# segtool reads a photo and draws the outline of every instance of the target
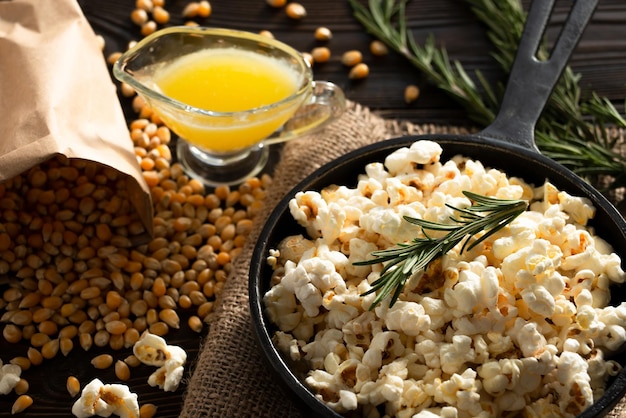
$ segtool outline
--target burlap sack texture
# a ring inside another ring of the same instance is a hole
[[[265,209],[255,221],[255,226],[241,255],[235,263],[233,274],[226,283],[210,320],[210,328],[193,369],[181,413],[181,418],[218,417],[282,417],[297,418],[303,416],[294,403],[290,394],[286,393],[267,366],[253,334],[248,303],[248,279],[249,261],[259,234],[271,210],[289,190],[307,175],[322,165],[348,152],[368,144],[406,134],[467,134],[466,129],[431,125],[415,125],[410,123],[383,119],[366,108],[350,101],[345,115],[338,121],[319,134],[289,142],[284,147],[280,161],[277,165],[272,186],[267,195]],[[613,418],[626,416],[626,403],[622,402],[609,416]]]

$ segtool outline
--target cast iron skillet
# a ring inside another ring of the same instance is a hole
[[[572,172],[550,159],[540,154],[534,142],[534,127],[542,110],[597,4],[597,0],[577,0],[574,5],[548,61],[538,61],[535,57],[555,1],[537,0],[532,3],[518,51],[498,116],[491,125],[476,135],[459,136],[451,135],[429,135],[400,137],[371,145],[347,154],[315,171],[283,198],[269,217],[251,260],[249,290],[253,327],[265,356],[279,378],[295,396],[296,401],[307,415],[340,416],[316,399],[304,383],[305,374],[272,344],[271,337],[275,328],[264,314],[262,298],[269,288],[271,272],[265,261],[269,251],[283,238],[303,231],[291,217],[288,207],[289,200],[300,190],[319,190],[332,184],[355,186],[357,173],[362,173],[367,162],[381,161],[393,151],[421,139],[428,139],[439,143],[444,150],[441,160],[446,161],[458,153],[479,160],[486,166],[503,170],[510,176],[519,176],[529,183],[542,184],[547,178],[560,189],[573,195],[587,197],[594,203],[597,213],[591,224],[626,261],[626,223],[620,214],[604,196]],[[604,415],[613,408],[626,392],[626,370],[623,370],[609,385],[603,397],[584,412],[581,417],[595,417]],[[615,287],[612,292],[612,305],[626,300],[623,288]]]

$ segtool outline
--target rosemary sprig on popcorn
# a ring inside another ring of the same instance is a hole
[[[626,157],[614,150],[620,133],[604,129],[610,126],[626,129],[626,120],[616,109],[610,101],[593,93],[586,95],[582,93],[579,83],[581,77],[568,66],[565,70],[536,126],[536,143],[542,153],[591,181],[596,181],[599,176],[610,176],[608,188],[615,189],[626,186]],[[468,117],[479,126],[486,126],[492,122],[499,107],[503,89],[501,84],[491,86],[480,72],[476,71],[473,78],[466,72],[460,62],[450,60],[445,49],[437,46],[434,37],[429,37],[422,46],[417,43],[407,26],[406,11],[407,0],[368,0],[367,7],[356,0],[349,0],[356,19],[374,36],[410,61],[426,78],[430,83],[443,90],[466,109]],[[526,15],[520,0],[465,0],[471,7],[474,14],[487,27],[487,35],[494,48],[492,55],[507,77],[510,72],[525,23]],[[544,47],[538,55],[548,56]]]
[[[455,223],[447,224],[440,223],[404,216],[405,221],[420,226],[423,236],[415,238],[409,243],[399,243],[396,247],[372,252],[373,259],[354,263],[356,265],[370,265],[378,263],[385,263],[379,278],[372,283],[372,288],[360,296],[378,292],[370,308],[371,310],[391,295],[390,306],[394,305],[408,280],[415,275],[423,272],[432,261],[442,256],[462,242],[460,253],[470,250],[507,225],[527,209],[529,203],[524,200],[507,200],[484,196],[464,190],[464,195],[472,201],[472,205],[466,208],[459,208],[446,204],[450,208],[459,213],[457,217],[449,217]],[[443,237],[437,238],[430,237],[427,231],[447,231]]]

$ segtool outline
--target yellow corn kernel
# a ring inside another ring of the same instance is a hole
[[[203,319],[207,317],[213,310],[214,302],[210,301],[208,301],[199,305],[198,309],[197,310],[197,316]]]
[[[108,55],[106,60],[108,64],[112,65],[116,62],[118,61],[122,54],[122,52],[117,51],[119,52],[114,52]]]
[[[149,21],[142,25],[140,31],[143,36],[147,36],[153,33],[157,30],[157,25],[155,21],[151,20],[149,20]]]
[[[139,418],[152,418],[157,415],[156,414],[157,410],[157,406],[153,404],[149,403],[146,403],[141,406],[139,410]]]
[[[115,335],[110,335],[109,342],[109,346],[112,350],[116,351],[120,350],[125,347],[124,346],[124,338],[123,334],[119,334]]]
[[[3,299],[7,302],[13,302],[17,301],[21,299],[23,295],[21,290],[19,288],[15,287],[9,287],[8,289],[3,292]],[[7,238],[8,238],[8,234],[4,234]]]
[[[49,338],[51,337],[46,334],[45,334],[37,332],[31,336],[30,341],[31,346],[36,347],[42,347],[52,339]]]
[[[155,21],[159,24],[163,25],[169,22],[170,16],[169,12],[162,7],[160,6],[155,6],[153,10],[152,11],[152,16]]]
[[[199,333],[202,331],[203,327],[203,323],[201,319],[197,316],[193,315],[188,318],[188,325],[191,330],[195,332]]]
[[[74,345],[72,339],[64,337],[65,338],[59,338],[59,344],[61,353],[66,357],[72,350]]]
[[[40,351],[33,347],[29,347],[27,351],[27,356],[31,363],[31,364],[36,366],[41,364],[43,361],[43,357]]]
[[[112,321],[106,322],[105,327],[106,330],[112,335],[122,335],[127,330],[127,326],[126,325],[123,321],[118,320],[114,320]]]
[[[210,2],[206,0],[203,0],[198,3],[198,8],[197,15],[202,18],[206,18],[210,16],[212,12],[212,8]]]
[[[150,334],[151,333],[160,336],[164,336],[168,334],[169,330],[169,326],[164,322],[160,321],[159,321],[152,323],[149,327]]]
[[[139,340],[140,336],[140,332],[135,328],[133,328],[129,327],[124,334],[124,347],[127,348],[134,346],[135,343]]]
[[[159,312],[159,319],[167,324],[169,328],[180,329],[180,319],[178,315],[174,309],[167,308],[163,309]]]
[[[68,392],[72,398],[77,396],[80,392],[81,389],[80,386],[79,380],[74,376],[69,376],[66,381],[66,388]]]
[[[86,351],[87,351],[92,348],[93,342],[93,338],[92,334],[88,333],[80,333],[79,336],[79,343],[82,348]]]
[[[362,62],[362,54],[360,51],[356,50],[351,50],[343,53],[342,56],[341,60],[342,64],[346,65],[347,66],[352,67]]]
[[[100,354],[102,355],[95,356],[91,361],[92,366],[93,366],[98,369],[105,369],[109,367],[113,364],[113,357],[109,354]]]
[[[124,359],[124,362],[130,367],[137,367],[142,364],[140,360],[135,356],[134,355],[130,355]]]
[[[28,310],[21,310],[17,311],[12,315],[10,319],[12,323],[16,325],[21,326],[29,325],[33,320],[33,315],[32,311]]]
[[[369,48],[372,55],[378,56],[382,56],[387,55],[389,51],[388,50],[387,46],[382,42],[378,40],[373,40],[370,44]]]
[[[17,343],[22,339],[23,335],[22,329],[15,325],[9,323],[4,326],[3,331],[3,336],[6,341],[10,343]]]
[[[331,39],[332,37],[332,33],[330,29],[326,27],[318,27],[315,31],[314,36],[316,40],[321,41],[327,41]]]
[[[20,367],[22,371],[28,370],[31,366],[32,363],[28,357],[18,356],[10,360],[10,364],[16,365]]]
[[[369,68],[367,64],[363,63],[359,63],[353,67],[352,68],[349,73],[349,78],[352,79],[361,79],[366,78],[369,74]]]
[[[311,54],[314,63],[322,63],[326,62],[330,59],[331,53],[329,48],[327,47],[317,47],[312,49]]]
[[[404,99],[407,104],[408,104],[412,103],[418,99],[420,92],[419,87],[415,85],[407,85],[404,91]]]
[[[98,347],[104,347],[108,345],[110,340],[111,336],[109,332],[103,329],[102,329],[98,331],[97,331],[93,337],[93,343]]]
[[[11,414],[14,415],[22,412],[32,405],[33,403],[33,399],[28,395],[23,394],[18,397],[15,401],[13,405],[11,410]]]
[[[44,359],[51,359],[55,357],[59,351],[60,343],[58,338],[49,341],[44,344],[41,348],[41,353]]]
[[[29,384],[27,380],[20,378],[19,382],[16,385],[13,390],[18,395],[23,395],[28,392],[29,388]]]
[[[123,381],[126,381],[130,379],[130,371],[129,367],[125,362],[121,360],[117,360],[115,364],[115,374],[117,378]]]
[[[120,83],[120,91],[123,97],[131,97],[135,96],[136,92],[134,88],[129,84],[125,82],[121,82],[123,83]]]
[[[37,323],[41,323],[48,320],[52,317],[55,312],[53,309],[47,308],[39,308],[33,311],[32,314],[32,321]]]
[[[186,5],[184,9],[183,8],[182,16],[186,18],[193,18],[197,16],[200,5],[196,2],[191,2]]]
[[[136,0],[135,7],[141,9],[148,11],[151,11],[154,6],[152,0]]]
[[[307,12],[303,5],[299,3],[294,2],[287,4],[285,11],[288,17],[292,19],[298,20],[303,18],[307,16]]]
[[[283,7],[287,4],[287,0],[266,0],[266,3],[270,6],[275,8],[279,8]]]
[[[148,14],[146,10],[141,8],[135,8],[131,13],[130,17],[132,22],[138,26],[141,26],[147,22],[149,18]]]

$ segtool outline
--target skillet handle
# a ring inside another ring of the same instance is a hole
[[[511,71],[499,112],[493,122],[478,134],[484,137],[500,139],[538,152],[534,135],[535,126],[555,86],[597,5],[598,0],[575,0],[573,6],[548,60],[540,61],[536,56],[547,26],[550,15],[554,6],[555,0],[534,0],[530,7],[525,26]]]

